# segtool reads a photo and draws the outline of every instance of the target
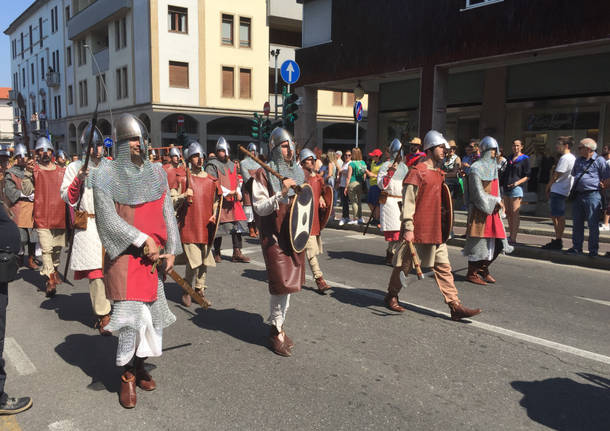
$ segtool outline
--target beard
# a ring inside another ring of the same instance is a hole
[[[43,154],[41,158],[41,162],[44,164],[48,164],[51,160],[51,157],[47,154]]]

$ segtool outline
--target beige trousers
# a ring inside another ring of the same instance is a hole
[[[209,247],[203,244],[185,243],[183,246],[187,259],[185,275],[185,279],[194,289],[206,289],[207,266],[216,266],[214,258],[211,252],[208,254]]]
[[[316,279],[322,277],[323,275],[318,262],[317,255],[322,253],[322,244],[320,235],[316,236],[311,235],[306,245],[305,253],[307,258],[314,277]]]
[[[111,310],[111,306],[110,302],[107,298],[104,284],[103,279],[96,279],[92,280],[89,280],[89,290],[92,308],[95,315],[99,316],[103,316],[109,314]]]
[[[41,266],[40,274],[47,277],[56,270],[60,263],[60,256],[62,248],[65,246],[65,229],[48,229],[38,228],[37,233],[39,238],[39,242],[42,252],[42,268]]]

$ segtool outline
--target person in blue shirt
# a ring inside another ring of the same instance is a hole
[[[585,138],[578,144],[578,157],[571,172],[574,178],[573,191],[573,222],[572,247],[565,253],[574,254],[581,254],[583,250],[584,234],[584,222],[587,221],[589,232],[588,248],[590,257],[598,256],[599,240],[599,221],[601,212],[602,200],[601,192],[604,183],[610,176],[610,169],[603,158],[596,154],[597,144],[593,139]]]

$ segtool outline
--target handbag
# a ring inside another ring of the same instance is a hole
[[[86,230],[87,228],[88,221],[89,215],[87,211],[78,210],[74,212],[74,220],[73,227],[76,229]]]
[[[0,283],[7,283],[13,281],[17,278],[17,274],[19,266],[17,262],[17,255],[11,251],[8,245],[5,249],[0,249]]]
[[[576,197],[576,187],[584,175],[589,169],[593,163],[595,159],[591,158],[591,159],[583,172],[582,172],[574,183],[567,198],[567,201],[570,202],[574,201]]]

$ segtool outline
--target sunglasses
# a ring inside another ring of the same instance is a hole
[[[351,154],[345,154],[346,157],[351,157]]]

